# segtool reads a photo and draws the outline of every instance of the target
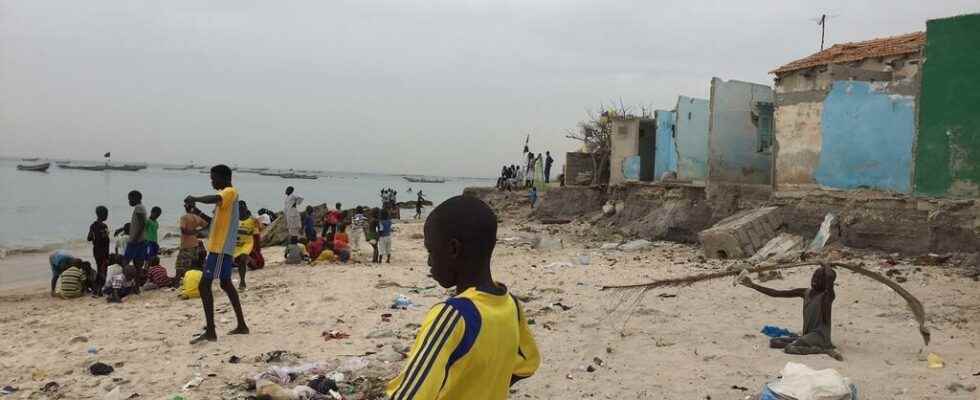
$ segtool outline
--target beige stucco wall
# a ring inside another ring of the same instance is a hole
[[[775,111],[775,133],[777,150],[776,165],[776,188],[791,185],[803,185],[814,184],[813,172],[818,165],[821,148],[821,120],[822,102],[809,102],[778,107]]]
[[[623,163],[625,159],[639,154],[639,119],[635,118],[614,118],[612,121],[612,132],[610,140],[611,144],[610,159],[610,175],[609,184],[612,185],[623,183],[626,179],[623,173]]]

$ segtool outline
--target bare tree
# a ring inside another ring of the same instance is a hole
[[[609,109],[600,104],[600,110],[606,110],[599,113],[586,109],[588,119],[578,123],[575,129],[568,130],[566,134],[567,138],[581,141],[584,145],[585,151],[591,154],[593,165],[593,175],[591,185],[600,185],[607,171],[605,170],[609,160],[611,148],[611,117],[626,114],[627,110],[620,101],[619,110]],[[566,179],[575,179],[575,177],[566,177]]]

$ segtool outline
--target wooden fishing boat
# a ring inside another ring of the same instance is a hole
[[[46,172],[50,166],[49,162],[45,163],[32,165],[27,165],[21,164],[17,165],[17,169],[20,170],[25,171]]]

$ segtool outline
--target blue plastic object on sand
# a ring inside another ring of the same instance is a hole
[[[786,337],[795,336],[792,332],[787,329],[775,326],[769,325],[765,325],[761,331],[761,333],[765,334],[766,336],[775,338],[780,337]]]

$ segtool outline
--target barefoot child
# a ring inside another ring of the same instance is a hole
[[[424,226],[425,246],[427,250],[431,276],[444,288],[456,287],[456,296],[434,306],[425,317],[405,366],[398,376],[387,385],[386,394],[392,399],[465,399],[472,400],[507,399],[512,384],[534,374],[540,363],[538,349],[527,325],[527,319],[516,299],[508,293],[506,286],[493,280],[490,269],[491,259],[496,240],[497,221],[493,211],[483,202],[473,197],[457,196],[442,203],[431,212]]]
[[[381,263],[383,258],[388,257],[386,262],[390,264],[391,259],[392,239],[392,221],[390,217],[389,211],[385,209],[381,211],[381,218],[378,229],[378,262]]]
[[[96,276],[95,281],[91,283],[95,295],[99,296],[103,295],[101,289],[105,282],[107,272],[110,240],[108,225],[105,222],[108,216],[108,209],[104,206],[98,206],[95,211],[97,218],[90,226],[87,240],[92,243],[93,249],[93,257],[96,263]]]
[[[753,283],[747,274],[739,277],[739,283],[771,297],[784,298],[799,297],[803,299],[803,318],[804,322],[802,336],[783,337],[770,339],[770,348],[782,348],[786,354],[826,354],[836,359],[842,360],[831,341],[831,312],[832,304],[835,298],[834,285],[836,273],[830,266],[822,266],[813,273],[810,288],[799,288],[787,290],[779,290],[766,287]]]
[[[155,257],[159,254],[158,233],[159,225],[158,218],[162,215],[162,210],[160,207],[154,206],[151,210],[149,218],[146,222],[144,235],[145,235],[147,253],[146,260]]]
[[[210,169],[211,185],[218,193],[213,195],[197,196],[187,196],[185,203],[194,203],[215,204],[215,209],[207,245],[208,254],[199,288],[206,321],[205,331],[189,342],[193,344],[217,340],[214,321],[214,310],[212,288],[212,281],[216,276],[220,282],[220,286],[227,294],[236,315],[237,327],[228,334],[248,334],[249,330],[245,322],[238,294],[231,280],[232,261],[238,226],[238,192],[232,185],[232,170],[225,165],[216,165]]]
[[[250,255],[255,245],[255,236],[259,231],[259,223],[251,214],[245,201],[239,201],[239,222],[237,232],[237,238],[234,253],[234,258],[235,264],[239,271],[240,280],[239,285],[239,290],[245,290],[247,286],[245,281],[246,271],[252,267],[252,260]]]

